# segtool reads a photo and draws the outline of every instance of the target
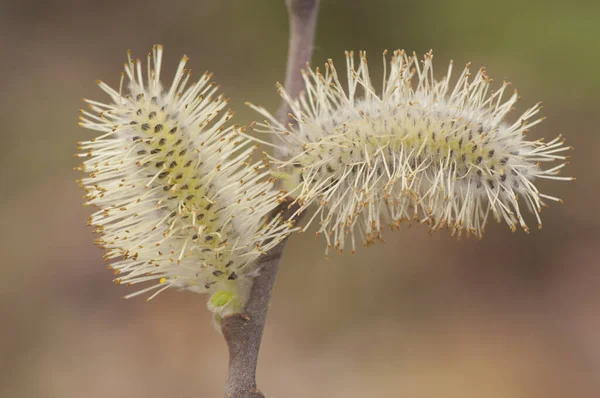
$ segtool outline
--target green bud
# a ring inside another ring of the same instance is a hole
[[[210,299],[210,306],[214,307],[216,309],[222,308],[231,302],[234,296],[232,292],[226,291],[218,291],[213,294]]]

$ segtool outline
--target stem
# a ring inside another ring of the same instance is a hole
[[[300,72],[310,60],[312,56],[314,39],[316,30],[317,16],[320,0],[285,0],[288,8],[290,24],[290,31],[288,55],[284,88],[291,98],[296,98],[304,88],[304,81]],[[284,100],[277,112],[277,117],[280,122],[285,125],[289,122],[288,114],[290,111],[290,105]],[[280,149],[275,147],[275,157],[281,157]]]
[[[249,299],[243,314],[235,314],[222,320],[222,331],[229,348],[229,376],[225,388],[225,396],[233,398],[241,397],[256,398],[265,396],[257,390],[255,377],[259,351],[268,308],[269,301],[285,243],[283,242],[268,253],[263,261],[261,273],[254,280]]]
[[[256,387],[256,371],[261,341],[267,314],[269,302],[283,252],[287,239],[266,254],[261,263],[259,275],[254,279],[249,298],[243,312],[222,319],[221,328],[229,350],[229,374],[225,389],[225,398],[261,398],[265,397]],[[312,54],[318,10],[320,0],[286,0],[290,24],[290,36],[285,83],[284,87],[292,99],[296,97],[305,86],[300,71],[310,60]],[[288,122],[289,107],[284,100],[277,114],[279,120],[284,124]],[[289,203],[285,202],[278,209],[284,211],[283,217],[287,218],[297,210],[296,206],[288,207]],[[274,155],[279,156],[281,152],[276,149]]]

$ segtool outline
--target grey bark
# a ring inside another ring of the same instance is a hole
[[[291,98],[296,98],[300,92],[304,89],[304,83],[300,71],[305,68],[312,56],[314,39],[316,29],[317,17],[320,0],[285,0],[288,9],[290,24],[290,30],[288,56],[284,87]],[[290,107],[284,100],[276,115],[279,121],[285,125],[290,121],[288,115]],[[281,152],[276,147],[275,152],[275,156],[282,156]]]
[[[261,261],[261,271],[254,280],[250,295],[243,313],[232,315],[222,319],[221,328],[229,350],[229,373],[225,388],[225,398],[261,398],[266,396],[257,389],[256,374],[259,353],[269,302],[283,252],[287,239],[266,254]],[[296,98],[304,86],[300,71],[311,59],[319,4],[321,0],[286,0],[290,23],[290,35],[285,83],[284,87],[292,98]],[[289,108],[284,101],[277,113],[278,119],[284,124],[289,122],[288,118]],[[279,209],[284,211],[284,217],[289,216],[296,210],[295,205],[288,209],[288,203],[283,203]],[[281,154],[275,149],[276,156]]]

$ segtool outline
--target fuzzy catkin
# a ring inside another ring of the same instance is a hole
[[[343,85],[331,59],[325,66],[325,75],[310,68],[303,72],[306,90],[297,100],[290,98],[282,87],[278,91],[291,108],[291,115],[296,123],[285,126],[263,108],[249,104],[268,120],[252,125],[255,131],[277,135],[280,139],[279,150],[285,156],[271,159],[278,174],[287,178],[289,191],[301,205],[299,213],[313,204],[317,207],[304,228],[319,219],[319,232],[325,236],[329,247],[342,251],[348,240],[354,252],[357,234],[366,245],[381,238],[382,225],[389,224],[393,229],[405,221],[427,223],[433,231],[446,227],[459,236],[463,231],[481,238],[489,216],[505,221],[513,231],[520,225],[527,233],[528,227],[522,215],[522,205],[532,212],[541,228],[540,212],[545,200],[560,201],[560,199],[541,193],[533,183],[538,179],[571,180],[557,175],[566,164],[563,152],[570,149],[559,136],[546,144],[543,140],[527,141],[525,133],[544,119],[535,118],[542,106],[536,104],[513,122],[507,121],[506,116],[517,100],[517,92],[504,99],[509,83],[504,82],[496,92],[491,90],[491,80],[482,68],[472,76],[468,64],[454,85],[450,84],[452,62],[444,79],[436,80],[433,76],[432,52],[425,54],[422,61],[396,50],[388,67],[385,52],[383,86],[380,95],[372,84],[365,53],[360,53],[360,62],[356,70],[353,53],[346,53],[347,89]],[[559,165],[547,168],[541,166],[559,160]]]
[[[228,125],[233,112],[224,110],[228,102],[210,80],[211,75],[205,72],[198,82],[187,85],[192,72],[185,69],[186,56],[180,62],[171,85],[165,88],[160,82],[163,49],[156,45],[148,56],[145,78],[140,60],[134,61],[129,54],[118,91],[99,81],[101,89],[109,95],[110,103],[104,103],[85,99],[92,109],[82,111],[80,126],[102,133],[93,139],[78,143],[83,152],[77,155],[85,159],[79,169],[88,174],[80,182],[86,192],[86,204],[98,207],[89,222],[101,236],[95,243],[106,249],[105,257],[116,275],[115,283],[133,285],[147,282],[146,286],[130,294],[126,298],[149,292],[148,301],[169,287],[214,294],[208,305],[219,317],[241,308],[247,296],[251,278],[258,272],[258,258],[290,233],[291,223],[271,214],[283,199],[275,187],[265,164],[251,162],[252,142],[240,134],[241,127]],[[125,77],[130,81],[124,90],[123,85]]]

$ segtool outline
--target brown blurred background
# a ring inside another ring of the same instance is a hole
[[[576,149],[566,174],[578,177],[575,183],[540,181],[541,190],[566,200],[543,212],[544,230],[512,234],[505,225],[491,224],[483,241],[453,239],[446,232],[429,236],[424,226],[386,233],[386,242],[350,255],[323,260],[323,242],[310,233],[292,237],[283,261],[268,320],[258,376],[260,388],[272,397],[478,397],[600,397],[600,256],[599,167],[600,7],[596,2],[543,0],[484,2],[480,0],[446,1],[322,0],[313,65],[332,57],[343,66],[343,49],[368,50],[374,82],[379,80],[381,51],[404,48],[422,53],[433,47],[438,72],[444,72],[450,57],[459,65],[472,60],[474,68],[485,65],[498,82],[507,76],[522,95],[519,111],[543,99],[548,120],[534,129],[531,136],[552,138],[561,132]],[[287,44],[287,14],[282,0],[210,1],[197,0],[19,1],[0,1],[0,108],[2,144],[0,198],[0,396],[9,398],[220,397],[226,375],[227,351],[221,337],[211,329],[205,297],[169,291],[148,304],[141,298],[122,302],[127,287],[115,286],[85,223],[90,210],[81,207],[83,192],[75,185],[75,142],[93,136],[76,125],[81,97],[107,99],[94,83],[99,78],[116,87],[128,47],[143,57],[155,42],[165,44],[165,78],[172,74],[182,53],[188,54],[197,76],[205,69],[212,70],[237,111],[236,123],[247,124],[255,117],[243,104],[249,100],[276,110],[279,101],[273,84],[283,79]]]

